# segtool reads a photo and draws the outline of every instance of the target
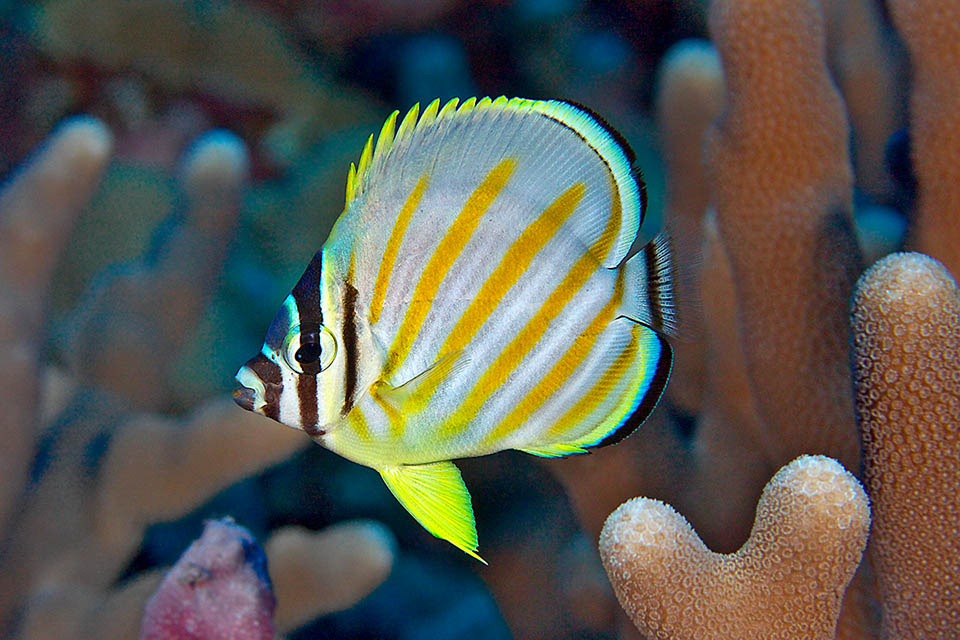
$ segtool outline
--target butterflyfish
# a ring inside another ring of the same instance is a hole
[[[651,413],[667,383],[673,356],[667,337],[676,324],[669,242],[659,236],[631,255],[646,206],[644,185],[627,142],[598,116],[574,103],[501,97],[431,103],[421,114],[417,104],[401,118],[397,110],[388,117],[375,141],[372,134],[347,176],[345,210],[268,327],[261,351],[239,369],[234,397],[240,406],[296,428],[339,455],[377,470],[393,495],[428,531],[481,561],[470,495],[453,460],[515,449],[538,456],[559,457],[613,444],[630,434]]]

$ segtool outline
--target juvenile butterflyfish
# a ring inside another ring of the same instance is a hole
[[[669,244],[661,235],[631,254],[645,212],[645,188],[627,142],[592,111],[569,102],[500,97],[431,103],[421,114],[417,104],[401,118],[397,110],[387,118],[376,140],[370,135],[357,164],[348,168],[345,210],[268,327],[261,351],[238,370],[234,398],[240,406],[301,430],[334,453],[377,470],[394,496],[424,528],[481,561],[470,495],[453,460],[515,449],[544,458],[584,453],[622,440],[644,421],[657,403],[669,377],[673,353],[667,339],[676,325]]]

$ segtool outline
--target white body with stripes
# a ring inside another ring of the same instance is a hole
[[[421,118],[414,108],[395,131],[397,113],[388,120],[375,148],[370,143],[348,179],[347,206],[323,248],[317,283],[324,339],[336,343],[335,356],[315,374],[314,398],[298,371],[287,366],[278,337],[288,325],[303,324],[305,301],[294,292],[272,327],[262,355],[281,369],[275,419],[310,432],[319,443],[352,460],[379,470],[400,501],[431,531],[476,556],[476,537],[460,531],[473,514],[456,504],[462,483],[449,460],[513,448],[548,457],[579,453],[624,437],[645,418],[659,397],[669,372],[672,353],[662,333],[673,326],[667,243],[656,240],[629,260],[624,260],[636,237],[643,214],[643,186],[632,172],[630,150],[594,116],[566,102],[501,99],[430,105]],[[260,410],[267,404],[262,371],[250,362],[238,375],[238,382],[259,395],[245,407]],[[452,494],[438,503],[422,493],[442,493],[446,484]],[[454,522],[443,522],[449,506]]]

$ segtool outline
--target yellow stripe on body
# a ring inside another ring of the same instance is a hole
[[[373,441],[373,437],[370,431],[365,417],[360,409],[354,406],[347,416],[348,423],[355,433],[360,441],[364,443],[369,443]]]
[[[428,184],[428,177],[425,173],[419,180],[404,204],[392,230],[377,273],[370,311],[370,320],[372,324],[378,322],[382,309],[386,292],[397,255],[408,225],[417,207]]]
[[[404,424],[403,415],[388,401],[383,398],[378,391],[385,383],[377,380],[370,388],[370,395],[378,404],[387,416],[389,425],[389,438],[391,441],[398,440],[402,435],[404,428]]]
[[[618,272],[613,294],[607,303],[593,319],[584,332],[577,336],[569,348],[542,379],[530,390],[516,406],[484,439],[483,445],[488,445],[505,436],[525,423],[535,411],[541,407],[553,393],[560,389],[586,358],[607,326],[613,320],[622,301],[624,289],[624,269]]]
[[[638,344],[638,332],[642,328],[638,326],[633,328],[630,341],[614,361],[583,396],[541,437],[544,442],[553,442],[559,439],[564,440],[563,436],[581,424],[584,419],[605,399],[608,391],[615,387],[617,380],[628,370],[631,360],[637,352]],[[636,391],[635,385],[627,384],[610,415],[617,415],[621,418],[623,412],[618,410],[626,400],[632,399]],[[600,424],[591,431],[600,429],[606,433],[611,429],[605,420]],[[591,444],[579,442],[575,444]]]
[[[470,196],[429,260],[417,284],[400,328],[389,350],[382,377],[387,379],[400,367],[407,356],[433,302],[441,283],[451,267],[463,250],[487,210],[506,185],[518,162],[515,158],[505,158],[494,167]]]
[[[471,342],[482,325],[486,322],[508,292],[527,269],[535,256],[552,238],[576,208],[585,193],[585,183],[579,182],[570,187],[548,206],[533,223],[528,226],[507,250],[499,264],[486,280],[439,350],[438,360],[448,354],[462,349]],[[404,409],[411,412],[420,411],[428,404],[436,389],[443,379],[438,377],[419,391],[416,400]]]
[[[561,282],[551,293],[534,316],[527,323],[486,370],[467,395],[461,406],[445,420],[438,432],[440,438],[455,438],[466,430],[472,419],[493,393],[498,390],[545,333],[549,325],[561,312],[598,268],[618,235],[621,221],[621,212],[616,185],[611,176],[612,209],[605,228],[601,235],[577,261]]]

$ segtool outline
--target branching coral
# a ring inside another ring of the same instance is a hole
[[[913,70],[912,89],[910,99],[911,123],[911,154],[920,185],[916,221],[912,242],[915,248],[942,261],[953,275],[960,271],[960,226],[941,224],[945,216],[955,216],[960,209],[960,93],[957,89],[960,84],[960,6],[950,0],[891,0],[890,7],[894,21],[909,48]]]
[[[723,61],[727,90],[726,109],[708,140],[707,149],[718,228],[728,250],[736,284],[742,344],[759,411],[767,429],[777,434],[779,464],[807,451],[834,455],[849,469],[858,468],[858,449],[848,382],[847,343],[847,304],[859,267],[858,252],[852,232],[851,169],[847,153],[848,131],[843,103],[830,78],[825,59],[825,32],[818,2],[811,0],[718,0],[711,5],[710,28]]]
[[[847,343],[850,330],[846,314],[859,259],[850,234],[850,171],[846,148],[847,127],[840,100],[826,70],[823,25],[818,4],[721,0],[714,4],[710,23],[724,63],[728,93],[726,110],[707,143],[717,221],[706,215],[702,289],[708,371],[685,490],[677,503],[710,546],[724,548],[737,540],[750,492],[766,465],[780,464],[789,452],[830,452],[856,474],[860,436],[853,430]],[[863,278],[855,297],[855,376],[867,487],[876,504],[870,553],[874,561],[887,637],[949,637],[957,628],[956,584],[958,547],[956,492],[944,488],[960,486],[956,464],[956,371],[957,291],[947,272],[920,255],[883,261]],[[747,615],[738,616],[732,633],[705,622],[701,626],[668,625],[658,602],[668,601],[675,588],[649,578],[678,565],[652,549],[645,565],[631,565],[628,579],[623,564],[607,561],[607,569],[621,599],[643,632],[661,637],[771,637],[786,617],[768,610],[762,616],[771,631],[758,632]],[[956,128],[939,107],[956,97],[955,68],[927,81],[949,95],[928,110],[946,149],[932,151],[933,139],[914,140],[921,193],[941,204],[919,220],[949,239],[957,208],[945,205],[954,186],[945,178],[957,169],[950,149]],[[862,564],[846,598],[838,626],[836,609],[803,637],[870,637],[879,630],[870,570]],[[664,509],[646,501],[626,504],[607,523],[619,540],[639,540]],[[926,40],[926,58],[952,59],[956,38],[946,42],[940,21],[923,26],[919,11],[910,18],[921,35],[906,33],[907,38]],[[919,77],[914,102],[914,123],[926,90]],[[934,155],[926,180],[919,166],[922,154]],[[698,569],[709,573],[712,562],[701,555]],[[844,51],[843,56],[861,55],[852,41]],[[854,565],[835,593],[842,595]],[[602,547],[616,538],[605,529]],[[699,539],[685,527],[686,542]],[[897,96],[884,96],[888,109]]]
[[[639,629],[651,638],[822,638],[833,638],[844,590],[859,564],[869,528],[868,500],[858,482],[834,460],[821,456],[802,456],[782,469],[768,484],[760,500],[753,530],[746,544],[733,555],[711,553],[680,515],[660,501],[638,498],[625,503],[609,517],[600,538],[601,555],[619,599]]]
[[[111,136],[99,122],[88,119],[76,119],[65,122],[36,155],[29,170],[22,170],[0,191],[0,385],[18,401],[9,403],[0,416],[0,432],[4,445],[0,450],[0,465],[4,479],[0,486],[0,532],[4,529],[25,482],[40,413],[39,400],[42,363],[40,345],[44,328],[45,296],[56,259],[69,234],[77,214],[94,189],[110,153]]]
[[[861,277],[854,299],[854,376],[858,416],[863,434],[865,482],[874,505],[870,553],[877,570],[883,615],[883,630],[885,638],[947,638],[960,630],[960,527],[960,468],[960,291],[952,277],[938,262],[921,254],[895,254],[880,261]]]
[[[186,159],[179,177],[189,204],[183,222],[170,226],[153,259],[103,277],[75,318],[72,348],[82,356],[45,415],[55,415],[41,432],[36,402],[42,373],[38,344],[49,274],[72,221],[89,196],[109,152],[109,137],[101,124],[88,119],[69,122],[0,194],[4,270],[0,275],[0,307],[5,310],[4,353],[18,356],[18,383],[38,390],[24,395],[22,421],[10,425],[10,442],[23,442],[19,455],[30,461],[29,449],[37,445],[31,483],[21,495],[23,480],[12,474],[6,488],[21,502],[17,511],[7,510],[8,524],[0,551],[0,624],[15,637],[50,637],[52,624],[58,637],[127,637],[157,576],[147,574],[116,590],[113,586],[141,542],[146,527],[156,520],[181,515],[235,480],[281,460],[305,442],[294,431],[266,428],[259,418],[237,410],[229,398],[215,398],[181,418],[138,412],[136,406],[165,407],[167,396],[153,388],[164,372],[155,370],[170,362],[209,292],[233,227],[245,169],[245,148],[235,137],[216,134],[201,139]],[[278,551],[278,569],[296,576],[290,557],[298,554],[309,567],[338,554],[351,563],[330,565],[339,574],[328,582],[347,586],[342,589],[308,590],[290,601],[289,625],[354,601],[385,578],[393,558],[391,538],[382,528],[360,523],[329,534],[286,534]],[[125,374],[91,355],[104,353],[134,366]],[[133,334],[161,351],[146,351]],[[290,583],[286,575],[277,577],[278,583]],[[14,474],[25,465],[6,467]]]
[[[215,131],[197,140],[184,160],[181,172],[182,212],[166,232],[155,240],[149,256],[136,263],[115,267],[102,275],[70,319],[63,350],[74,374],[103,388],[117,392],[138,408],[154,410],[168,409],[162,403],[171,396],[169,388],[170,369],[191,328],[195,325],[222,270],[224,255],[235,228],[239,199],[245,186],[249,163],[244,145],[233,135],[224,131]],[[151,376],[130,376],[145,362],[151,362]]]

